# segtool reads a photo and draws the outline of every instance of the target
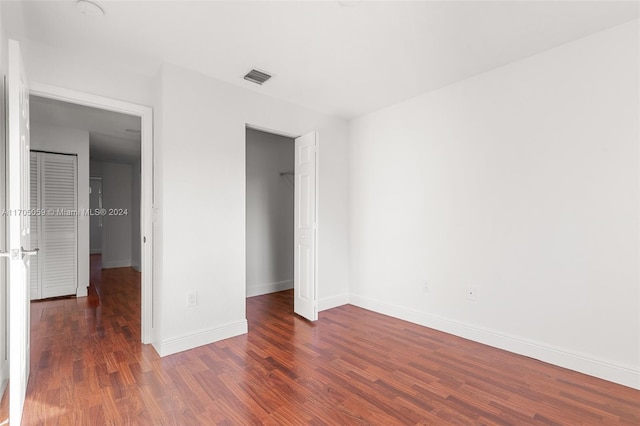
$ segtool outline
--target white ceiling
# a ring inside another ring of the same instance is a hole
[[[140,132],[141,126],[139,117],[127,115],[35,96],[30,96],[30,118],[32,122],[84,130],[89,132],[90,148],[90,157],[95,160],[133,163],[140,160],[141,152],[141,143]]]
[[[105,1],[99,2],[106,12],[104,17],[83,16],[71,1],[2,2],[3,19],[8,36],[21,37],[88,55],[99,55],[129,68],[153,74],[163,61],[183,66],[222,80],[320,111],[348,118],[360,115],[537,53],[567,42],[637,18],[638,2],[588,1],[502,1],[498,2],[412,1],[361,2],[357,7],[342,7],[338,1],[258,2],[234,1]],[[260,88],[241,78],[252,66],[271,72],[276,76]]]

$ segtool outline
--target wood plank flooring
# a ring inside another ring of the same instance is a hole
[[[292,314],[293,293],[288,291],[247,299],[249,334],[160,359],[151,347],[140,344],[140,275],[128,267],[101,271],[96,257],[92,258],[92,281],[98,296],[32,303],[32,350],[31,371],[23,424],[82,425],[240,425],[259,424],[282,425],[386,425],[435,424],[563,425],[640,424],[640,391],[638,391],[348,305],[320,313],[319,322],[310,323]],[[0,406],[0,414],[7,414],[6,397]]]

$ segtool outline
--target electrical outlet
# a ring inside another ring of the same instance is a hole
[[[466,291],[466,298],[471,301],[476,301],[477,299],[477,289],[473,287],[468,287]]]
[[[189,292],[187,295],[187,307],[195,307],[197,304],[197,293],[195,292]]]
[[[430,292],[430,284],[428,280],[424,280],[423,284],[423,288],[425,292]]]

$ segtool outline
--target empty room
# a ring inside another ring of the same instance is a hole
[[[4,130],[0,132],[0,421],[12,424],[134,425],[257,424],[325,425],[640,424],[640,3],[633,1],[28,1],[0,1],[0,113]],[[118,131],[123,143],[135,141],[135,159],[108,157],[95,136],[83,154],[46,148],[72,142],[59,139],[60,114],[52,110],[43,126],[42,106],[63,104],[102,111],[93,124],[99,130],[110,117],[129,117]],[[66,212],[42,208],[37,182],[46,182],[48,156],[77,169]],[[66,291],[54,292],[31,285],[45,261],[56,258],[77,259],[56,285]],[[42,225],[59,220],[74,238],[63,249],[38,239]],[[112,241],[126,241],[125,249],[109,254]],[[108,210],[102,221],[84,210]]]

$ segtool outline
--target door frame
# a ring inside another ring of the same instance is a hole
[[[245,125],[243,129],[245,153],[245,166],[246,164],[246,129],[250,129],[282,136],[289,138],[296,139],[310,132],[315,132],[316,136],[316,173],[315,210],[316,224],[315,247],[315,263],[314,274],[315,286],[314,295],[316,308],[316,312],[320,312],[319,291],[320,283],[318,278],[319,264],[319,244],[321,232],[320,199],[321,186],[319,177],[320,175],[321,154],[320,143],[320,132],[315,129],[309,129],[299,133],[295,130],[290,131],[282,130],[275,130],[268,127],[245,122]],[[244,235],[244,247],[245,269],[246,271],[246,235]],[[244,286],[246,300],[246,273],[245,275]],[[245,183],[245,212],[246,210],[246,181]],[[294,278],[294,293],[295,291],[295,276]],[[246,216],[245,218],[245,226],[246,224]]]
[[[97,216],[100,221],[100,234],[101,232],[100,239],[101,239],[100,254],[103,254],[105,251],[104,243],[105,245],[105,237],[104,232],[105,230],[102,216]],[[90,173],[90,186],[92,180],[100,180],[100,190],[102,191],[103,178],[98,176],[93,176],[92,177]],[[90,239],[89,250],[90,254],[98,254],[92,252],[91,241],[91,222],[90,224]],[[102,192],[100,192],[99,195],[100,206],[98,207],[101,209],[103,205]]]
[[[153,314],[153,219],[154,206],[153,179],[153,111],[151,107],[78,91],[44,84],[33,81],[30,85],[30,94],[41,97],[135,116],[141,118],[141,203],[140,210],[141,232],[141,266],[142,279],[141,288],[141,343],[148,344],[152,342],[154,329]]]

